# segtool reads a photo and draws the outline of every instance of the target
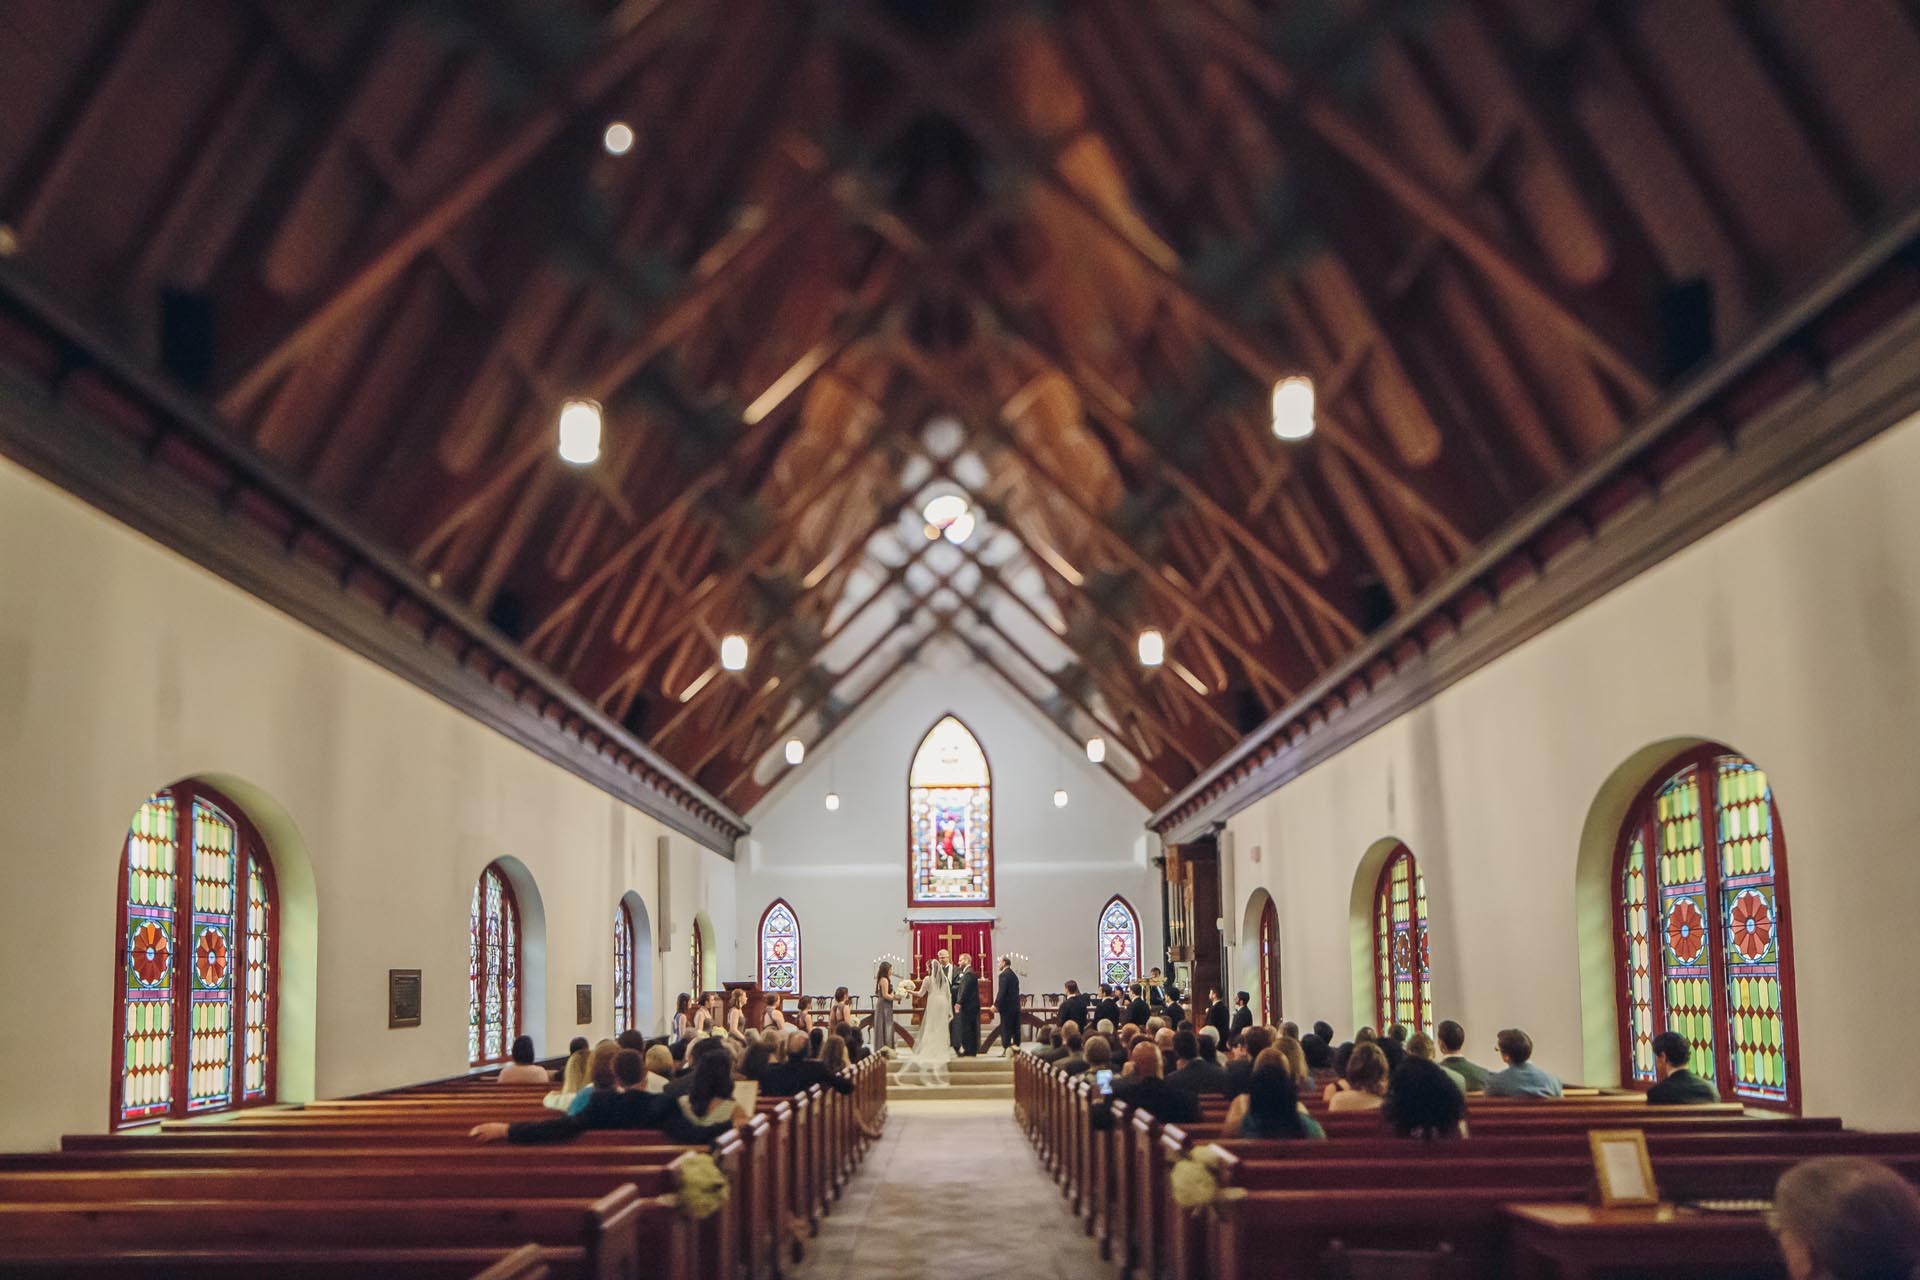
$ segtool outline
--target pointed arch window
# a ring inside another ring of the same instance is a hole
[[[1375,890],[1373,911],[1376,1008],[1380,1032],[1396,1022],[1414,1031],[1430,1031],[1432,1000],[1426,887],[1412,852],[1403,844],[1396,847],[1382,866]]]
[[[992,906],[994,901],[991,771],[980,743],[959,719],[949,714],[935,724],[919,744],[910,767],[909,796],[908,907],[965,905]]]
[[[198,783],[182,783],[151,796],[134,815],[123,850],[119,890],[118,975],[111,1124],[115,1127],[163,1118],[210,1113],[274,1100],[278,910],[272,868],[262,841],[236,805]]]
[[[801,937],[796,915],[785,899],[777,899],[763,912],[758,931],[759,958],[758,981],[762,993],[799,995],[801,991]]]
[[[1122,896],[1114,895],[1104,907],[1099,920],[1098,934],[1100,982],[1124,986],[1140,980],[1140,928],[1136,912]]]
[[[635,978],[637,967],[634,920],[627,902],[617,903],[614,927],[614,954],[613,987],[616,1030],[636,1029],[638,1024],[637,990]]]
[[[1645,1086],[1655,1079],[1651,1040],[1662,1029],[1680,1033],[1692,1046],[1691,1070],[1717,1084],[1723,1096],[1762,1106],[1796,1109],[1800,1098],[1793,1068],[1797,1055],[1784,842],[1768,778],[1754,763],[1714,745],[1691,751],[1666,765],[1630,810],[1616,855],[1614,908],[1623,1079]]]
[[[519,980],[521,954],[520,915],[512,886],[497,862],[483,870],[471,898],[470,916],[469,1059],[472,1066],[504,1061],[521,1029],[521,995]]]
[[[1261,913],[1258,930],[1260,996],[1263,1019],[1266,1025],[1278,1025],[1280,1010],[1280,996],[1277,904],[1269,896]]]

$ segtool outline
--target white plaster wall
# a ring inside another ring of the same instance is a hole
[[[1575,907],[1576,862],[1590,807],[1615,768],[1651,742],[1684,737],[1722,741],[1758,762],[1771,776],[1787,845],[1804,1107],[1869,1126],[1920,1125],[1920,1090],[1905,1085],[1897,1065],[1920,1053],[1906,953],[1920,905],[1920,869],[1911,838],[1920,821],[1920,475],[1920,420],[1911,420],[1768,502],[1234,817],[1237,912],[1262,885],[1279,900],[1286,1016],[1302,1021],[1326,1017],[1346,1036],[1354,1030],[1356,965],[1349,962],[1348,909],[1356,865],[1375,839],[1397,835],[1415,851],[1429,883],[1436,1014],[1466,1023],[1471,1053],[1486,1062],[1497,1029],[1518,1024],[1533,1033],[1538,1062],[1572,1080],[1617,1081],[1617,1054],[1583,1050],[1582,1002],[1612,1008],[1611,970],[1581,978]]]
[[[657,939],[663,926],[656,880],[661,825],[5,461],[0,459],[0,873],[0,970],[1,1076],[27,1082],[0,1113],[0,1149],[47,1146],[63,1132],[101,1131],[107,1120],[116,980],[115,893],[125,823],[148,792],[189,775],[238,778],[284,815],[267,838],[299,841],[311,866],[318,922],[310,1070],[292,1070],[290,1093],[346,1094],[464,1071],[467,909],[475,876],[495,856],[519,858],[537,884],[545,914],[544,978],[529,994],[527,1027],[544,1053],[559,1050],[574,1033],[611,1034],[612,913],[627,889],[642,895]],[[705,909],[719,925],[722,955],[732,946],[732,863],[674,835],[672,953],[654,966],[653,1021],[661,1019],[666,985],[683,975],[694,910]],[[386,1028],[386,969],[423,969],[423,1025],[398,1031]],[[573,986],[594,984],[596,1025],[575,1029]]]
[[[912,668],[863,706],[747,815],[754,833],[743,845],[737,883],[739,971],[754,973],[758,920],[771,901],[784,896],[795,909],[802,931],[802,981],[808,994],[829,994],[842,983],[863,994],[871,990],[875,956],[888,952],[911,959],[906,902],[907,778],[911,759],[926,731],[947,711],[958,715],[979,738],[994,774],[995,906],[915,911],[915,919],[996,917],[995,952],[1021,951],[1031,958],[1023,990],[1058,991],[1065,980],[1096,981],[1096,918],[1112,893],[1123,893],[1141,916],[1144,952],[1156,953],[1161,935],[1157,871],[1148,860],[1147,812],[1122,786],[994,676],[951,645],[935,645]],[[836,786],[843,802],[837,812],[826,811],[823,797]],[[1056,809],[1051,798],[1058,784],[1069,792],[1069,806]]]

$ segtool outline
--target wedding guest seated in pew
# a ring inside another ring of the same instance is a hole
[[[1456,1073],[1463,1079],[1467,1093],[1484,1092],[1490,1073],[1488,1069],[1472,1062],[1462,1055],[1465,1041],[1465,1030],[1459,1022],[1452,1020],[1443,1020],[1436,1029],[1439,1048],[1442,1054],[1438,1064]]]
[[[663,1044],[655,1044],[645,1050],[644,1059],[646,1070],[645,1087],[649,1092],[663,1093],[674,1073],[674,1060],[670,1049]]]
[[[1245,1091],[1252,1070],[1261,1053],[1272,1047],[1274,1037],[1271,1029],[1263,1026],[1252,1026],[1242,1033],[1238,1042],[1231,1052],[1226,1066],[1232,1092],[1236,1095]]]
[[[680,1072],[667,1081],[660,1091],[661,1096],[671,1099],[677,1099],[690,1093],[694,1085],[694,1076],[703,1060],[712,1057],[724,1059],[731,1071],[732,1061],[725,1038],[709,1036],[692,1042],[688,1049],[685,1063]]]
[[[649,1046],[649,1042],[645,1036],[636,1029],[629,1028],[620,1032],[615,1038],[615,1042],[621,1049],[631,1049],[640,1053],[644,1056]]]
[[[703,1055],[689,1074],[691,1083],[688,1091],[673,1101],[687,1130],[700,1130],[731,1123],[735,1107],[733,1101],[733,1075],[731,1057],[723,1052]]]
[[[1142,1040],[1136,1044],[1129,1056],[1125,1073],[1112,1081],[1112,1098],[1163,1121],[1178,1123],[1192,1123],[1200,1117],[1200,1104],[1198,1096],[1188,1091],[1170,1086],[1162,1077],[1162,1061],[1160,1052],[1150,1041]],[[1095,1128],[1111,1127],[1111,1115],[1107,1102],[1103,1101],[1093,1107],[1093,1124]]]
[[[1437,1061],[1438,1055],[1433,1040],[1423,1032],[1414,1034],[1407,1042],[1406,1051],[1409,1058],[1434,1063],[1463,1095],[1466,1091],[1466,1081],[1464,1076],[1453,1068],[1441,1065]]]
[[[1407,1055],[1405,1044],[1389,1035],[1376,1041],[1375,1045],[1382,1053],[1386,1060],[1389,1074],[1398,1067]]]
[[[1063,1036],[1064,1028],[1058,1027],[1042,1028],[1040,1036],[1040,1046],[1032,1051],[1034,1056],[1044,1062],[1056,1062],[1066,1057],[1068,1053]]]
[[[1289,1039],[1297,1042],[1300,1038],[1300,1032],[1298,1024],[1289,1020],[1282,1023],[1279,1029],[1281,1039]]]
[[[1318,1036],[1331,1049],[1335,1040],[1334,1031],[1330,1024],[1321,1019],[1313,1023],[1313,1033]]]
[[[1335,1078],[1330,1044],[1316,1032],[1308,1032],[1300,1041],[1302,1053],[1307,1069],[1318,1087],[1323,1087]]]
[[[542,1100],[543,1105],[554,1110],[566,1111],[580,1091],[590,1085],[589,1068],[591,1054],[584,1046],[571,1052],[563,1070],[560,1086],[557,1090],[548,1093]]]
[[[1178,1060],[1174,1047],[1176,1032],[1170,1027],[1163,1025],[1154,1031],[1152,1040],[1161,1053],[1162,1063],[1162,1077],[1169,1075],[1177,1068]]]
[[[1357,1042],[1350,1051],[1344,1077],[1328,1086],[1323,1096],[1330,1112],[1341,1112],[1377,1109],[1382,1106],[1387,1088],[1388,1070],[1386,1056],[1376,1042]]]
[[[1306,1065],[1303,1046],[1299,1040],[1282,1036],[1275,1042],[1274,1051],[1278,1053],[1294,1081],[1296,1090],[1303,1096],[1310,1096],[1314,1086],[1313,1075]]]
[[[843,1075],[828,1071],[821,1062],[810,1058],[810,1036],[794,1030],[787,1038],[785,1059],[768,1068],[761,1080],[761,1095],[767,1097],[793,1097],[817,1083],[843,1094],[852,1094],[854,1083]]]
[[[1463,1138],[1467,1136],[1465,1092],[1435,1063],[1410,1053],[1391,1074],[1388,1092],[1381,1107],[1384,1118],[1397,1136],[1428,1140]]]
[[[1084,1050],[1084,1040],[1077,1030],[1071,1030],[1066,1035],[1066,1055],[1055,1063],[1061,1071],[1070,1076],[1077,1075],[1086,1070],[1088,1065]]]
[[[1658,1082],[1648,1089],[1645,1100],[1652,1105],[1682,1105],[1720,1102],[1720,1097],[1714,1084],[1694,1074],[1689,1068],[1691,1046],[1688,1040],[1677,1032],[1667,1031],[1653,1037],[1651,1045]]]
[[[845,1039],[836,1035],[828,1037],[821,1049],[818,1060],[821,1067],[836,1078],[850,1067],[851,1062]]]
[[[1807,1160],[1784,1173],[1776,1185],[1770,1223],[1792,1280],[1920,1280],[1920,1192],[1887,1166],[1859,1157],[1825,1157]]]
[[[591,1042],[586,1036],[574,1036],[569,1043],[569,1055],[577,1052],[590,1051]]]
[[[1191,1030],[1177,1032],[1173,1038],[1176,1069],[1166,1076],[1166,1082],[1173,1087],[1187,1090],[1199,1097],[1214,1095],[1231,1097],[1231,1080],[1225,1068],[1207,1060],[1201,1054],[1198,1036]]]
[[[1201,1058],[1210,1063],[1224,1067],[1219,1050],[1221,1035],[1210,1022],[1195,1029]]]
[[[485,1123],[470,1129],[470,1136],[487,1142],[502,1139],[521,1144],[564,1142],[584,1131],[602,1129],[637,1130],[661,1130],[673,1143],[708,1144],[734,1126],[746,1124],[750,1118],[744,1108],[733,1107],[724,1122],[703,1126],[689,1123],[678,1102],[645,1091],[641,1084],[645,1068],[640,1055],[632,1050],[620,1050],[614,1058],[615,1087],[605,1090],[596,1089],[586,1109],[580,1115],[566,1115],[538,1121]],[[731,1104],[731,1084],[727,1084],[727,1097]]]
[[[576,1116],[583,1112],[597,1090],[613,1091],[617,1086],[614,1070],[614,1058],[621,1051],[613,1040],[603,1040],[597,1043],[589,1056],[586,1072],[588,1082],[577,1092],[566,1108],[567,1114]]]
[[[1292,1076],[1278,1050],[1270,1048],[1262,1051],[1249,1077],[1247,1091],[1236,1097],[1230,1106],[1223,1125],[1223,1136],[1254,1139],[1325,1139],[1325,1131],[1301,1106]]]
[[[856,1066],[872,1055],[872,1051],[864,1042],[864,1034],[858,1026],[848,1023],[840,1031],[847,1045],[849,1061]]]
[[[1497,1035],[1496,1045],[1506,1065],[1504,1070],[1492,1073],[1487,1080],[1485,1092],[1488,1097],[1562,1097],[1562,1086],[1557,1078],[1531,1063],[1533,1044],[1527,1033],[1518,1029],[1504,1029]]]
[[[773,1065],[775,1054],[774,1045],[770,1043],[769,1034],[763,1034],[748,1046],[740,1061],[739,1072],[743,1079],[763,1082],[767,1070]]]
[[[1112,1055],[1112,1043],[1108,1038],[1100,1035],[1095,1035],[1086,1038],[1084,1042],[1084,1072],[1090,1072],[1111,1069],[1113,1060]]]
[[[523,1035],[516,1038],[511,1047],[511,1062],[502,1068],[498,1076],[498,1084],[545,1084],[551,1081],[550,1073],[536,1063],[534,1043],[530,1036]]]

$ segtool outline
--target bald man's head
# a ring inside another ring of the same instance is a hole
[[[1159,1078],[1162,1073],[1162,1056],[1159,1050],[1154,1044],[1144,1040],[1135,1044],[1129,1055],[1129,1065],[1130,1073],[1137,1078]]]
[[[790,1060],[801,1060],[807,1058],[811,1040],[806,1032],[795,1031],[787,1038],[787,1052]]]
[[[1174,1046],[1176,1034],[1174,1030],[1163,1026],[1155,1032],[1154,1040],[1157,1047],[1163,1050],[1171,1050]]]

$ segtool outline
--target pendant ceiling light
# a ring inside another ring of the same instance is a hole
[[[563,401],[558,418],[558,453],[563,460],[573,465],[587,465],[600,457],[602,432],[602,409],[595,400],[575,398]]]
[[[1164,638],[1158,629],[1149,628],[1140,632],[1137,644],[1139,662],[1144,666],[1155,667],[1160,666],[1164,660]]]
[[[805,757],[805,744],[798,737],[786,741],[784,753],[786,762],[790,765],[796,766],[802,763]]]
[[[1312,436],[1315,429],[1315,392],[1312,380],[1304,376],[1296,375],[1281,379],[1273,388],[1271,402],[1273,434],[1280,439],[1288,441],[1302,441]]]
[[[729,671],[743,671],[747,667],[749,654],[748,643],[744,636],[736,634],[729,634],[723,637],[720,646],[720,661],[723,668]]]

